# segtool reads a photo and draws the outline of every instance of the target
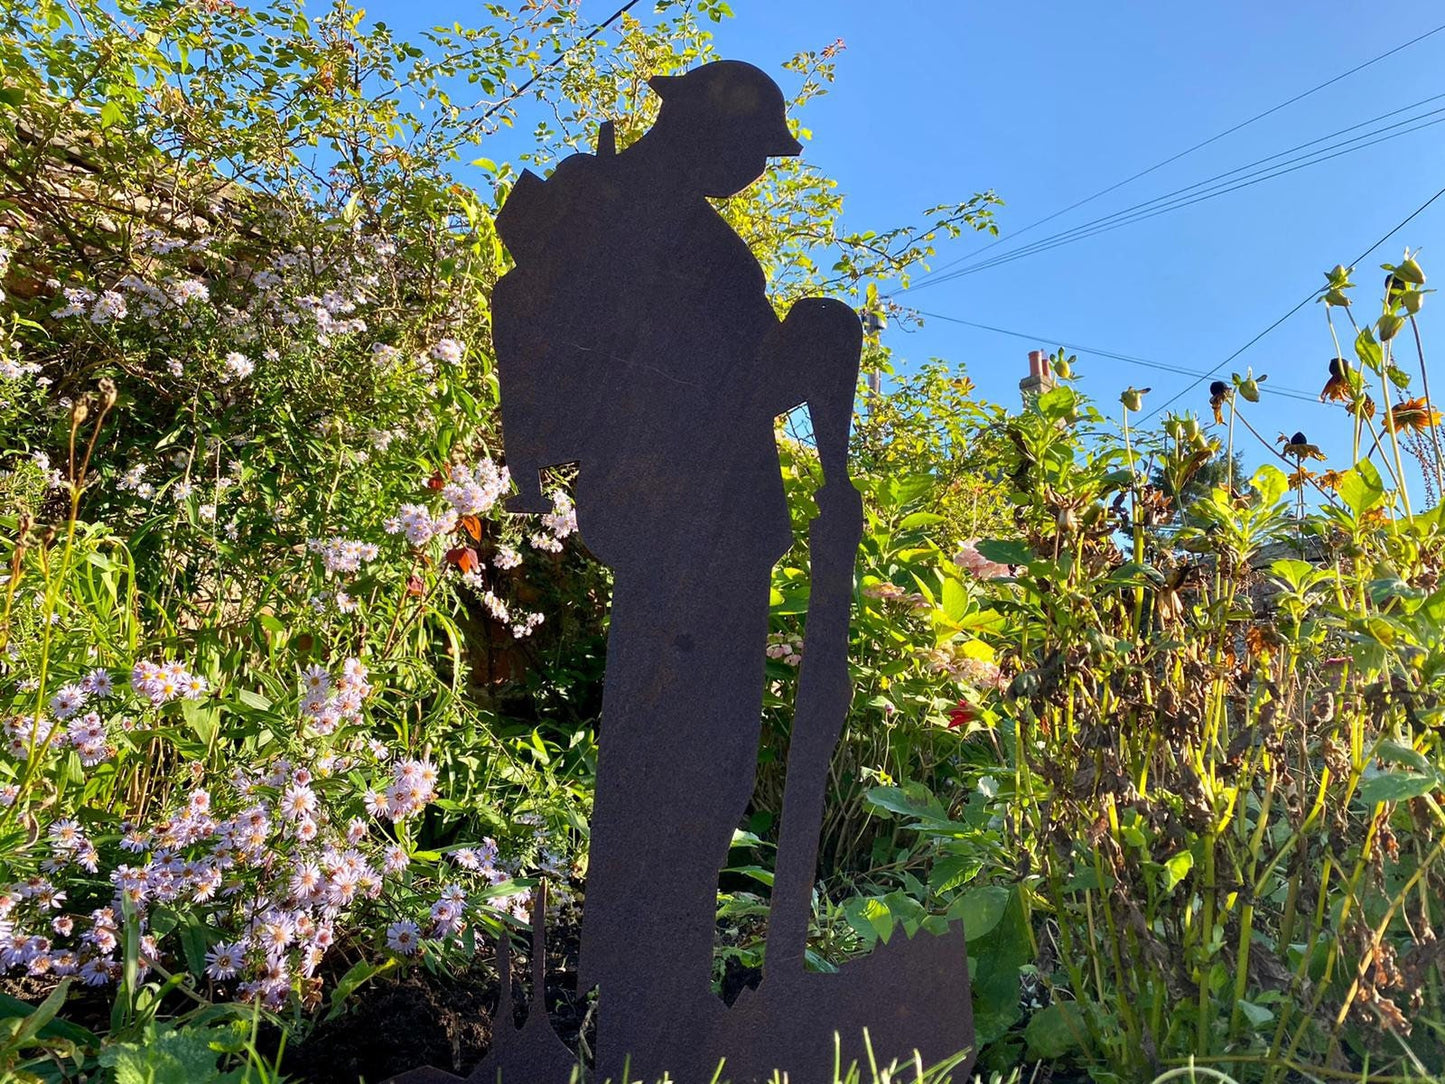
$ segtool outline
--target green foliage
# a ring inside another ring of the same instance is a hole
[[[1,454],[0,861],[7,932],[26,934],[20,962],[111,985],[110,1031],[100,1037],[61,1019],[72,988],[61,980],[38,1008],[0,998],[0,1072],[25,1080],[105,1073],[120,1081],[275,1079],[256,1042],[261,1019],[284,1009],[293,1040],[399,973],[469,964],[544,875],[560,898],[584,867],[609,580],[575,545],[565,471],[548,517],[506,517],[488,295],[510,262],[492,223],[522,164],[542,171],[613,123],[622,147],[645,131],[656,105],[642,79],[705,60],[725,3],[665,1],[592,37],[573,6],[489,5],[484,26],[440,28],[410,43],[351,8],[45,0],[0,10],[0,400]],[[1403,1081],[1445,1069],[1434,909],[1441,890],[1445,609],[1440,501],[1445,469],[1418,331],[1426,276],[1407,251],[1372,322],[1357,324],[1349,268],[1330,271],[1322,296],[1337,359],[1326,394],[1346,407],[1354,443],[1347,469],[1314,471],[1322,452],[1301,433],[1264,445],[1275,461],[1244,476],[1236,447],[1266,376],[1238,375],[1211,396],[1212,424],[1184,415],[1140,431],[1145,389],[1125,390],[1117,426],[1075,386],[1061,350],[1056,385],[1013,413],[975,400],[963,372],[938,361],[902,374],[875,335],[864,370],[890,377],[883,395],[861,389],[851,464],[866,506],[850,657],[856,695],[833,766],[808,965],[826,971],[890,938],[966,924],[981,1068],[1005,1074],[1034,1059],[1073,1063],[1105,1081],[1230,1076],[1270,1084],[1321,1071]],[[823,293],[908,321],[875,282],[908,276],[950,235],[993,228],[991,192],[925,212],[919,225],[848,231],[833,180],[795,158],[719,209],[759,254],[777,305]],[[760,967],[796,675],[807,660],[808,530],[819,472],[809,434],[788,418],[778,435],[797,544],[774,573],[764,743],[751,817],[723,873],[720,972]],[[801,53],[788,64],[793,116],[832,85],[836,49]],[[496,131],[543,117],[517,165],[496,159]],[[335,904],[305,903],[313,864]],[[837,1079],[901,1079],[872,1065]],[[276,953],[245,940],[270,927]]]
[[[217,1068],[218,1059],[225,1056],[214,1048],[209,1036],[200,1029],[177,1029],[164,1025],[150,1025],[137,1041],[112,1044],[100,1055],[100,1065],[113,1071],[115,1084],[239,1084],[244,1078],[244,1070],[239,1068],[224,1072]]]
[[[33,936],[21,961],[110,987],[110,1033],[99,1039],[15,1008],[6,1070],[56,1073],[62,1059],[124,1080],[270,1079],[251,1030],[204,1015],[238,997],[286,1014],[292,1041],[303,1041],[323,1007],[334,1017],[392,974],[470,964],[481,940],[502,935],[538,875],[567,907],[571,876],[584,868],[609,581],[578,549],[564,475],[550,517],[502,516],[497,380],[488,337],[490,289],[510,263],[492,224],[519,168],[498,159],[490,141],[501,129],[545,114],[521,163],[543,170],[614,122],[623,146],[648,126],[656,105],[640,75],[677,71],[710,57],[708,23],[728,15],[725,3],[661,1],[647,23],[625,14],[609,35],[590,36],[575,7],[488,5],[484,26],[439,28],[410,43],[341,2],[312,13],[293,0],[263,6],[86,0],[0,10],[0,408],[3,515],[0,699],[7,743],[0,759],[0,867],[7,929]],[[791,160],[720,209],[758,252],[780,308],[805,293],[863,297],[873,279],[909,273],[942,238],[990,225],[991,193],[927,212],[920,226],[844,231],[838,187],[806,161]],[[928,652],[966,639],[972,606],[929,541],[928,466],[912,486],[880,491],[878,578],[947,599],[950,627],[928,632]],[[930,747],[945,703],[928,689],[921,659],[878,612],[870,637],[891,642],[892,660],[875,681],[914,716],[899,751]],[[788,65],[795,108],[826,92],[835,74],[832,48],[798,55]],[[840,907],[824,903],[824,930],[808,957],[822,967],[857,947]],[[781,580],[780,628],[806,608],[805,563]],[[844,817],[866,821],[862,756]],[[766,841],[737,872],[767,888]],[[844,849],[861,868],[874,847],[867,838]],[[325,883],[326,904],[292,876]]]

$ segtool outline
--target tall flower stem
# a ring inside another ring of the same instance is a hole
[[[1445,496],[1445,453],[1442,448],[1438,427],[1434,422],[1434,412],[1428,376],[1428,369],[1423,349],[1423,345],[1416,317],[1412,314],[1409,319],[1416,345],[1422,381],[1426,411],[1435,458],[1434,464],[1438,491]]]

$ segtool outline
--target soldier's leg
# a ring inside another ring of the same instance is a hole
[[[615,591],[584,936],[584,983],[600,983],[599,1076],[617,1076],[630,1053],[635,1077],[684,1070],[686,1061],[700,1056],[707,1028],[722,1006],[709,991],[715,923],[715,888],[730,841],[752,792],[761,707],[767,617],[766,572],[745,577],[693,567],[669,577],[659,571],[651,583],[670,582],[669,598],[619,580]],[[639,1064],[643,1052],[655,1052],[661,1061]]]

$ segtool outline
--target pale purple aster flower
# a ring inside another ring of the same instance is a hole
[[[402,955],[409,956],[416,954],[420,944],[419,929],[416,923],[408,920],[404,920],[390,924],[387,931],[387,942],[390,949]]]

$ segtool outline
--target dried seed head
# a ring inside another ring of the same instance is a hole
[[[74,404],[71,411],[72,427],[77,427],[81,425],[88,416],[90,408],[88,395],[77,400]]]
[[[103,377],[98,383],[98,388],[100,393],[103,410],[107,411],[113,407],[117,399],[118,392],[114,381],[107,377]]]

